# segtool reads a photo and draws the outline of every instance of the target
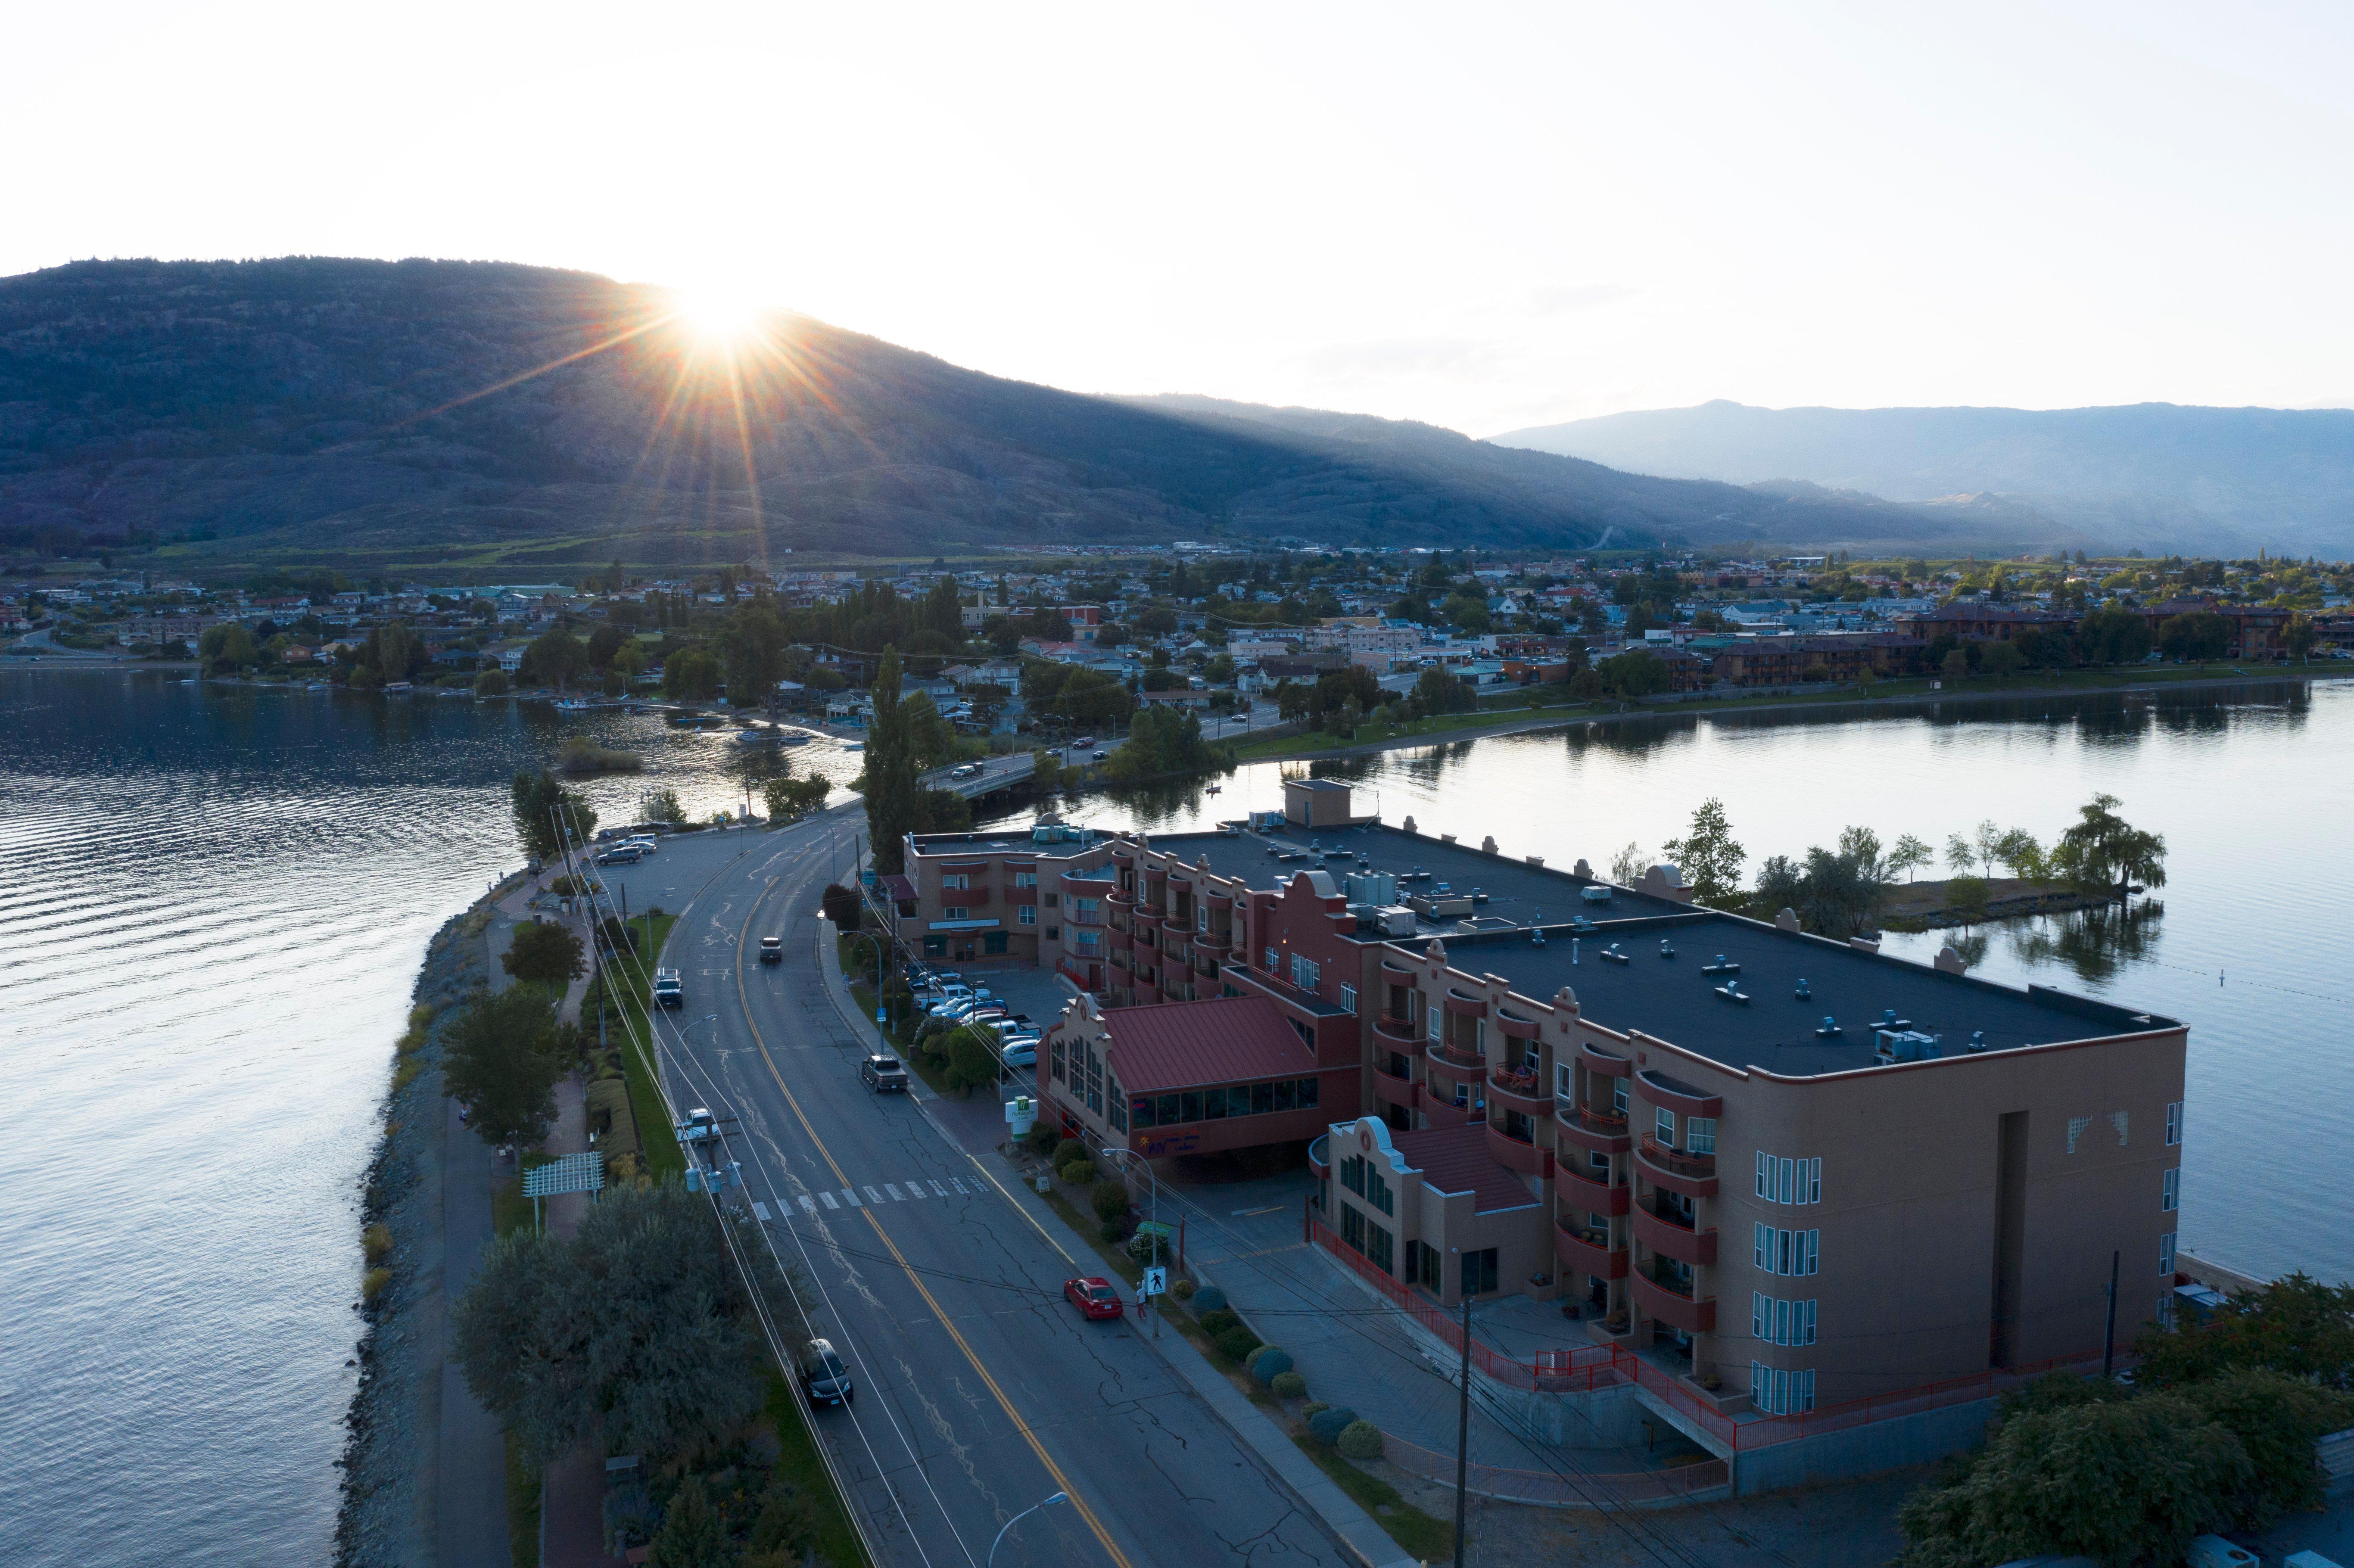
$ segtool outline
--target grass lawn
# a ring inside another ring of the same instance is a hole
[[[513,1433],[504,1435],[506,1512],[510,1537],[511,1561],[516,1564],[535,1563],[540,1560],[542,1480],[540,1471],[524,1460],[519,1441]]]
[[[769,1371],[766,1407],[781,1449],[776,1470],[800,1492],[815,1500],[820,1511],[818,1550],[821,1559],[837,1568],[862,1568],[868,1562],[820,1457],[804,1412],[780,1372]],[[532,1560],[518,1556],[517,1563]]]
[[[614,1011],[607,1028],[617,1033],[631,1110],[638,1128],[646,1171],[657,1179],[684,1175],[686,1160],[645,1059],[630,1037],[633,1028],[641,1039],[652,1039],[648,1019],[652,960],[642,975],[634,964],[616,965],[612,969]],[[659,956],[677,916],[662,915],[651,916],[652,938],[645,934],[650,920],[645,916],[634,917],[631,924],[640,934],[642,953]],[[583,1024],[593,1029],[596,1021],[588,1017]]]

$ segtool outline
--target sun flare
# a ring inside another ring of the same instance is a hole
[[[678,318],[683,327],[704,344],[723,348],[739,345],[756,334],[767,307],[745,291],[719,287],[698,287],[680,291],[676,297]]]

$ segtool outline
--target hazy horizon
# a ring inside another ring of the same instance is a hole
[[[1067,6],[1008,17],[930,6],[848,13],[709,5],[658,19],[614,6],[575,9],[564,21],[427,4],[387,29],[379,15],[256,3],[200,14],[152,4],[27,13],[16,36],[42,68],[0,110],[19,160],[0,274],[94,257],[441,256],[562,266],[764,301],[997,375],[1090,392],[1167,391],[1413,418],[1475,434],[1724,399],[1766,408],[2349,407],[2354,397],[2354,303],[2337,280],[2349,236],[2354,15],[2322,7],[1999,6],[1962,16],[1719,6],[1670,13],[1527,5],[1437,17],[1406,7],[1117,16]]]

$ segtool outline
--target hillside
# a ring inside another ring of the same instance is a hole
[[[2000,408],[1768,409],[1718,400],[1692,408],[1636,412],[1520,430],[1491,439],[1499,445],[1575,456],[1644,473],[1736,482],[1788,478],[1920,503],[1989,492],[2109,545],[2209,554],[2253,554],[2261,545],[2287,553],[2354,554],[2354,412],[2143,405],[2045,411]]]
[[[1612,472],[1591,462],[1500,448],[1421,425],[1188,398],[1097,398],[994,377],[802,317],[777,314],[758,349],[729,361],[667,320],[663,292],[586,274],[504,264],[295,259],[254,262],[89,262],[0,280],[0,546],[134,544],[190,570],[292,558],[354,567],[535,574],[623,559],[649,565],[804,555],[926,555],[959,547],[1202,537],[1550,547],[1754,539],[1796,545],[1891,540],[1915,548],[1955,537],[1951,517],[1861,497],[1755,490]]]

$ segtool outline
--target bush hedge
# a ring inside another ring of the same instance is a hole
[[[1288,1399],[1303,1397],[1307,1391],[1307,1382],[1303,1374],[1296,1371],[1284,1371],[1274,1375],[1270,1381],[1271,1391],[1279,1398]]]
[[[1055,1146],[1053,1163],[1059,1169],[1074,1162],[1089,1160],[1089,1152],[1086,1145],[1078,1139],[1066,1138]]]
[[[1249,1366],[1252,1374],[1263,1383],[1271,1384],[1276,1376],[1292,1370],[1295,1362],[1289,1353],[1277,1347],[1265,1346],[1251,1357]]]
[[[1202,1312],[1197,1319],[1204,1331],[1213,1339],[1229,1330],[1241,1326],[1241,1320],[1237,1314],[1222,1308]],[[1197,1307],[1202,1298],[1196,1297]]]
[[[1382,1433],[1371,1423],[1361,1419],[1352,1423],[1341,1431],[1334,1446],[1343,1458],[1360,1462],[1366,1462],[1381,1458],[1384,1451]]]
[[[1099,1219],[1108,1222],[1121,1218],[1129,1212],[1130,1202],[1125,1181],[1116,1178],[1106,1178],[1095,1183],[1091,1195],[1091,1203]]]
[[[1191,1307],[1198,1314],[1209,1314],[1225,1310],[1228,1305],[1228,1299],[1223,1289],[1214,1285],[1202,1286],[1192,1298]]]
[[[1059,1173],[1064,1182],[1075,1186],[1090,1184],[1094,1181],[1096,1173],[1092,1164],[1083,1160],[1064,1164],[1059,1169]]]
[[[1198,1292],[1198,1288],[1192,1280],[1181,1278],[1172,1287],[1172,1293],[1181,1301],[1191,1302]]]
[[[1359,1420],[1356,1414],[1350,1406],[1328,1407],[1309,1417],[1307,1423],[1310,1434],[1328,1445],[1336,1443],[1341,1434]]]
[[[1214,1343],[1220,1353],[1234,1361],[1245,1362],[1262,1342],[1247,1328],[1235,1327],[1214,1337]]]

